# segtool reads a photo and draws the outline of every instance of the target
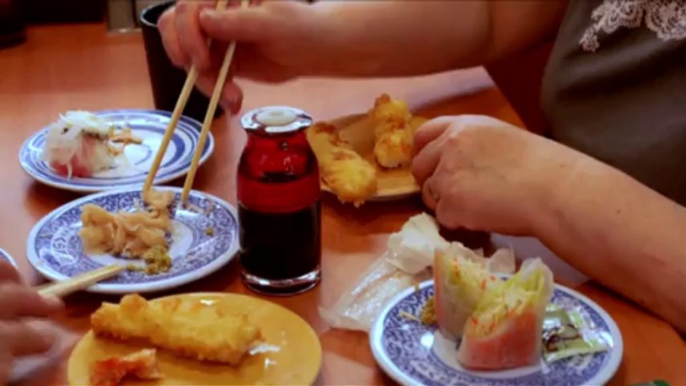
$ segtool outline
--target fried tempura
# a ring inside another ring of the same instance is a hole
[[[374,153],[377,161],[382,167],[389,168],[408,166],[412,160],[412,151],[414,130],[411,124],[412,116],[408,108],[407,104],[403,101],[392,99],[386,93],[376,99],[374,108],[369,112],[369,116],[375,121],[375,142]]]
[[[246,353],[260,341],[261,335],[259,328],[251,323],[245,314],[237,314],[227,306],[220,302],[208,303],[190,298],[170,298],[149,302],[137,295],[127,295],[122,298],[120,305],[105,303],[91,316],[91,324],[94,332],[99,336],[105,336],[123,340],[135,340],[144,341],[159,348],[168,350],[179,356],[205,361],[224,363],[235,366],[239,364]]]
[[[94,386],[118,386],[126,377],[131,377],[143,380],[154,380],[161,379],[164,375],[157,369],[156,352],[154,349],[144,349],[120,358],[110,358],[96,363],[92,369],[91,378],[91,384]]]
[[[322,178],[342,202],[352,202],[355,206],[359,206],[368,198],[376,193],[377,185],[375,167],[368,162],[353,150],[349,144],[340,139],[334,126],[324,123],[317,123],[307,130],[307,138],[319,162]]]

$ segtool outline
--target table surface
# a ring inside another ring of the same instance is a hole
[[[35,182],[23,173],[17,161],[17,155],[23,141],[36,131],[56,118],[58,113],[70,109],[153,108],[141,35],[109,35],[102,24],[89,25],[47,26],[30,28],[28,42],[21,46],[0,51],[0,172],[4,186],[0,191],[0,246],[15,257],[23,274],[34,284],[42,280],[25,259],[25,240],[32,226],[50,211],[79,196],[75,194],[50,188]],[[392,384],[374,363],[366,334],[330,329],[318,315],[318,306],[331,306],[353,279],[384,251],[387,235],[398,230],[409,217],[422,211],[420,199],[364,205],[360,210],[342,205],[332,198],[326,198],[323,207],[323,282],[313,291],[294,297],[269,299],[292,310],[309,322],[319,335],[324,351],[323,365],[317,384]],[[366,110],[377,95],[387,91],[429,116],[445,114],[488,114],[515,124],[521,124],[514,111],[482,70],[475,69],[407,79],[336,80],[326,79],[307,79],[276,86],[242,82],[246,95],[244,110],[268,104],[288,104],[304,108],[319,120]],[[600,304],[616,321],[622,333],[625,347],[623,362],[611,384],[624,385],[656,379],[665,379],[674,385],[686,384],[686,346],[678,334],[667,324],[625,300],[591,283],[575,283],[575,288]],[[216,120],[213,130],[216,141],[215,155],[199,171],[194,187],[235,203],[235,168],[246,137],[234,117]],[[240,280],[238,267],[235,261],[211,276],[172,292],[218,291],[249,293]],[[78,294],[67,299],[67,311],[60,321],[78,333],[87,331],[89,314],[107,297],[89,294]],[[577,274],[561,263],[553,267],[557,279],[562,281]]]

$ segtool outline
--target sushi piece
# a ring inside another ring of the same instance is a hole
[[[479,302],[476,309],[465,327],[457,357],[459,363],[466,368],[477,370],[502,370],[534,365],[540,361],[542,350],[542,329],[546,307],[551,299],[553,288],[553,279],[551,271],[538,258],[525,261],[520,271],[509,279],[502,285],[489,288]]]
[[[441,332],[447,338],[456,340],[462,337],[465,326],[485,292],[491,288],[501,286],[502,282],[488,272],[484,266],[467,258],[460,253],[461,249],[455,248],[450,248],[446,250],[436,250],[434,264],[435,297],[434,302],[436,321]]]
[[[43,154],[44,159],[56,173],[69,177],[89,177],[98,172],[114,166],[115,158],[120,149],[115,148],[110,145],[109,140],[114,131],[113,126],[97,115],[84,111],[68,111],[49,127]]]

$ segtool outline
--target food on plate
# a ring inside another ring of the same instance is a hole
[[[377,161],[382,167],[389,168],[395,168],[403,166],[407,166],[411,163],[412,157],[413,138],[415,130],[410,123],[412,116],[407,105],[404,101],[393,99],[386,93],[376,99],[374,107],[369,113],[375,124],[375,141],[374,154]]]
[[[438,326],[441,332],[447,337],[455,340],[462,337],[464,329],[484,294],[491,288],[497,288],[503,283],[491,274],[480,264],[463,257],[462,255],[450,253],[442,250],[436,250],[433,270],[435,286],[435,313]]]
[[[511,277],[502,284],[488,287],[479,301],[478,305],[466,324],[457,356],[458,361],[464,368],[483,370],[501,370],[533,365],[539,362],[542,350],[542,332],[545,310],[551,298],[553,289],[553,276],[548,267],[539,259],[526,260],[519,272]]]
[[[163,378],[163,374],[159,370],[157,366],[156,354],[156,350],[152,349],[144,349],[122,357],[115,357],[96,362],[93,367],[91,373],[91,382],[92,386],[118,386],[127,378],[132,378],[142,380],[157,380]]]
[[[248,351],[257,345],[262,339],[260,329],[244,314],[237,314],[230,306],[220,302],[205,302],[191,298],[171,297],[149,302],[138,295],[125,295],[119,304],[104,303],[91,317],[91,325],[96,335],[118,339],[143,341],[158,348],[167,350],[179,356],[204,361],[223,363],[235,366],[239,364]]]
[[[55,172],[68,177],[90,177],[97,172],[109,169],[115,165],[115,158],[123,153],[124,147],[129,144],[140,144],[142,141],[134,136],[130,129],[125,129],[118,132],[113,125],[101,117],[86,111],[69,111],[59,117],[61,118],[49,126],[43,153],[43,158]],[[112,142],[122,143],[122,147],[113,146]]]
[[[402,229],[389,237],[387,244],[387,251],[367,268],[347,289],[331,309],[320,309],[320,315],[334,328],[368,331],[371,325],[388,301],[401,292],[413,286],[417,289],[420,283],[433,277],[431,268],[434,264],[436,250],[442,251],[442,255],[461,260],[466,260],[476,266],[472,271],[494,273],[514,273],[514,254],[507,250],[500,250],[489,258],[483,256],[457,242],[450,243],[440,235],[436,219],[425,213],[411,217],[403,226]],[[435,324],[436,315],[433,297],[420,315],[404,315],[405,317],[428,324]],[[466,319],[470,313],[462,313],[461,319]],[[445,302],[452,305],[451,299]],[[470,309],[475,307],[475,302]]]
[[[339,138],[336,128],[329,124],[321,122],[313,125],[307,131],[307,138],[318,160],[323,181],[329,186],[342,202],[349,202],[359,206],[368,198],[377,192],[376,168],[354,151],[349,144]]]
[[[151,273],[167,272],[171,265],[171,259],[168,254],[168,247],[167,236],[172,230],[170,207],[176,195],[171,191],[157,191],[152,189],[144,195],[143,200],[147,207],[130,212],[121,211],[117,213],[112,213],[95,204],[87,204],[82,207],[81,221],[83,225],[79,232],[84,249],[88,253],[107,253],[118,256],[135,259],[142,259],[147,263],[146,272]]]

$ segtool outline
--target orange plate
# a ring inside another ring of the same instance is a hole
[[[246,295],[213,293],[182,294],[174,296],[189,297],[205,302],[210,301],[227,302],[238,312],[247,312],[260,327],[265,340],[263,352],[247,356],[238,367],[218,364],[211,364],[177,357],[162,350],[158,350],[158,364],[165,377],[159,381],[136,381],[128,380],[121,384],[126,386],[139,385],[172,386],[192,385],[311,385],[317,377],[322,361],[321,346],[317,335],[304,320],[294,313],[273,303]],[[70,385],[75,386],[89,385],[90,369],[95,362],[111,357],[127,355],[146,347],[97,337],[90,330],[79,342],[71,354],[68,366],[68,380]]]

